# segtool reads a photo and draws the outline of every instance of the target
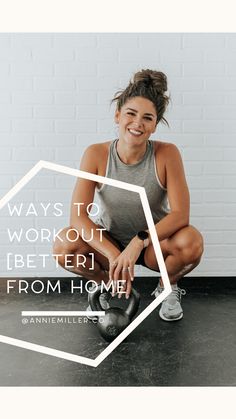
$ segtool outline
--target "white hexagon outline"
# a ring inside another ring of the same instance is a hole
[[[135,185],[86,172],[76,169],[46,161],[40,160],[16,184],[15,186],[8,191],[0,201],[0,210],[42,169],[47,169],[58,172],[95,181],[139,193],[141,201],[147,221],[148,228],[152,239],[153,244],[164,286],[163,292],[138,315],[115,340],[108,345],[95,359],[92,359],[66,352],[40,345],[2,335],[0,335],[0,342],[14,346],[45,354],[67,360],[91,366],[96,367],[136,328],[171,292],[171,286],[163,257],[157,235],[146,193],[145,188]]]

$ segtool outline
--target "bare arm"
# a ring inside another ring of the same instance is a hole
[[[185,176],[181,155],[177,147],[172,144],[167,144],[164,153],[164,157],[166,162],[165,166],[166,174],[166,183],[168,198],[171,212],[156,224],[156,228],[159,240],[160,241],[166,239],[185,226],[189,225],[190,199],[189,192]]]
[[[93,248],[105,256],[110,260],[118,256],[119,252],[115,246],[102,234],[102,237],[97,225],[89,218],[87,211],[87,206],[93,202],[96,185],[96,182],[82,178],[79,178],[76,183],[73,193],[71,203],[71,212],[70,221],[71,227],[76,229],[81,234],[83,229],[83,234],[84,238],[90,238],[93,230],[93,239],[89,243]],[[99,159],[99,144],[94,144],[87,148],[82,158],[80,166],[80,170],[91,173],[98,174],[98,167],[97,162]],[[78,212],[78,205],[74,205],[77,203],[81,204]]]

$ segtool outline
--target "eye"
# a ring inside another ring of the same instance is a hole
[[[146,117],[143,118],[150,121],[154,120],[150,117],[146,116]]]
[[[129,115],[130,115],[134,116],[135,114],[136,113],[130,111],[126,113]]]

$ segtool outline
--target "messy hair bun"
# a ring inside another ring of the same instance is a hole
[[[157,123],[161,121],[168,125],[168,123],[163,116],[169,102],[169,98],[167,94],[167,77],[163,72],[147,69],[136,72],[125,90],[118,91],[112,101],[117,103],[117,109],[120,110],[121,108],[130,98],[140,96],[149,99],[154,104],[157,114]]]

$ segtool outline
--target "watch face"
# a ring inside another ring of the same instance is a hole
[[[147,239],[149,236],[147,232],[145,231],[139,231],[137,234],[140,239],[143,240]]]

